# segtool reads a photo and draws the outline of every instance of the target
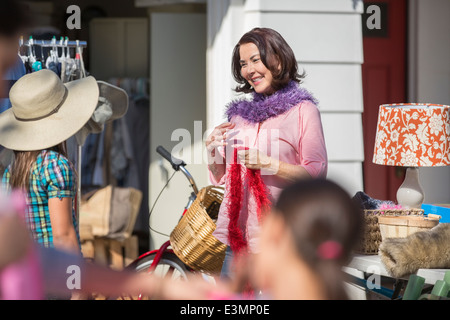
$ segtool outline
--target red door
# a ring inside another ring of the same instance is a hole
[[[363,92],[364,101],[363,126],[365,160],[363,165],[364,183],[365,192],[373,198],[396,201],[396,191],[403,181],[404,177],[404,170],[400,168],[378,165],[372,163],[378,113],[378,107],[382,104],[407,102],[406,97],[406,15],[407,9],[406,0],[365,0],[365,13],[363,17],[363,39],[364,61],[362,68]],[[367,8],[374,4],[377,8],[372,7],[367,13]],[[381,14],[377,16],[378,8]],[[366,25],[369,18],[369,26]],[[378,18],[382,21],[373,20]]]

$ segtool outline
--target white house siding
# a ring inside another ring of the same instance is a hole
[[[232,49],[243,33],[255,27],[270,27],[280,32],[293,49],[300,66],[307,74],[303,86],[313,92],[319,101],[329,159],[328,177],[342,185],[352,194],[363,189],[362,164],[364,159],[361,114],[363,110],[361,67],[363,61],[361,20],[362,2],[349,0],[279,0],[275,1],[265,0],[208,0],[208,127],[212,127],[224,120],[222,116],[224,106],[234,95],[230,89],[234,87],[230,66]]]

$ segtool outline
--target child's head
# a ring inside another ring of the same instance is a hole
[[[241,85],[236,88],[236,92],[243,92],[248,93],[254,90],[259,93],[258,88],[258,84],[254,84],[251,79],[247,65],[252,63],[252,57],[257,54],[262,66],[258,67],[255,63],[256,75],[264,77],[264,72],[270,82],[271,88],[275,91],[284,87],[292,80],[300,83],[301,79],[305,75],[299,75],[298,70],[298,64],[293,51],[283,37],[275,30],[268,28],[255,28],[242,36],[234,49],[232,60],[232,70],[235,80]],[[248,57],[244,56],[244,48],[248,53]]]
[[[91,117],[97,105],[99,96],[99,87],[95,79],[91,76],[67,83],[63,83],[56,73],[46,68],[23,76],[10,88],[9,97],[12,107],[0,114],[0,144],[8,149],[20,151],[30,151],[47,149],[57,145],[74,135],[86,124]]]
[[[317,286],[322,286],[322,291],[327,299],[340,299],[345,298],[342,282],[342,266],[349,262],[352,249],[358,241],[362,226],[362,215],[357,207],[353,203],[348,193],[335,183],[327,180],[317,179],[296,182],[283,190],[271,214],[266,217],[263,224],[260,245],[260,252],[255,259],[255,280],[260,287],[266,286],[273,272],[282,272],[280,266],[284,263],[291,263],[301,265],[312,271],[320,281]]]

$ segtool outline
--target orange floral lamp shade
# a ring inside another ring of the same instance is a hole
[[[374,163],[382,165],[414,167],[429,166],[445,166],[450,165],[450,107],[445,105],[425,104],[386,104],[379,107],[378,121],[373,160]]]

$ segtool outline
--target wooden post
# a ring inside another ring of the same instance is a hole
[[[105,239],[98,238],[94,240],[94,258],[96,263],[100,265],[107,266],[108,266],[108,259],[106,249],[106,243]]]
[[[109,251],[111,260],[110,261],[110,265],[112,269],[118,270],[122,270],[124,266],[123,247],[122,243],[118,240],[110,239],[109,242],[110,246]]]
[[[81,248],[82,254],[85,259],[94,260],[95,258],[95,254],[94,241],[92,240],[86,240],[81,244]]]
[[[138,257],[138,237],[134,235],[128,238],[124,239],[125,255],[124,267],[125,266],[127,266],[132,262]]]

